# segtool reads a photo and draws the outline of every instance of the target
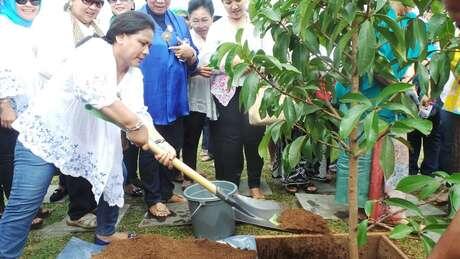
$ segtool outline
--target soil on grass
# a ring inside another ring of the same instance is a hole
[[[157,235],[142,235],[137,238],[128,240],[124,240],[112,242],[103,252],[92,257],[94,259],[127,259],[131,258],[154,259],[170,259],[184,258],[191,259],[214,258],[243,259],[256,259],[256,251],[243,250],[232,248],[231,246],[204,239],[190,239],[176,240],[168,237]]]
[[[329,234],[330,232],[326,221],[320,216],[305,210],[297,208],[287,209],[282,212],[278,219],[281,228],[290,232],[306,234]]]

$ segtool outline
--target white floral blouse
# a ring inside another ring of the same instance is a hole
[[[23,111],[27,107],[28,101],[36,93],[38,85],[37,84],[38,78],[35,54],[35,46],[32,35],[32,29],[17,25],[4,16],[0,16],[0,33],[1,37],[0,44],[0,98],[9,98],[12,100],[13,108],[19,113]]]
[[[13,123],[13,127],[19,132],[19,141],[36,155],[59,168],[62,173],[76,177],[85,177],[92,185],[92,190],[97,202],[103,193],[104,199],[111,205],[122,207],[124,202],[123,196],[122,152],[120,134],[120,129],[116,126],[92,115],[84,108],[87,103],[98,109],[111,105],[115,101],[120,99],[148,125],[153,125],[152,120],[143,103],[143,80],[141,70],[132,66],[117,85],[116,65],[112,46],[101,39],[91,39],[75,51],[72,57],[63,64],[60,69],[49,81],[45,87],[30,104],[28,109]]]

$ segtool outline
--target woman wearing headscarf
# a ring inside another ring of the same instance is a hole
[[[104,33],[96,23],[96,19],[104,4],[104,0],[67,0],[64,9],[59,11],[55,10],[53,14],[40,16],[34,24],[34,30],[38,38],[37,51],[37,55],[41,79],[44,85],[52,78],[63,63],[70,57],[82,40],[90,36],[102,37]],[[96,228],[96,217],[93,213],[97,205],[94,197],[91,191],[91,186],[86,179],[60,174],[60,185],[50,198],[51,201],[62,199],[68,192],[69,198],[69,203],[68,216],[66,221],[67,225],[91,229]]]
[[[183,117],[189,114],[188,97],[188,78],[195,70],[198,64],[197,49],[193,44],[189,29],[183,17],[174,14],[169,8],[171,0],[147,0],[145,5],[139,10],[153,18],[156,29],[150,53],[141,65],[144,77],[144,99],[150,113],[154,119],[155,126],[165,138],[169,142],[178,150],[182,149],[184,132]],[[175,173],[160,165],[147,153],[141,151],[139,158],[139,170],[145,193],[144,197],[150,215],[161,220],[172,213],[164,203],[171,202],[185,202],[185,198],[173,193],[174,186],[172,182]]]
[[[154,128],[150,115],[146,112],[147,108],[143,105],[142,74],[137,66],[148,53],[152,38],[154,25],[148,16],[135,12],[128,12],[115,18],[105,38],[92,38],[79,48],[75,52],[61,67],[57,73],[38,94],[29,106],[13,124],[13,128],[20,132],[15,152],[15,177],[9,202],[0,223],[0,258],[15,258],[19,257],[25,244],[31,220],[43,199],[56,167],[60,168],[63,174],[83,177],[91,183],[94,196],[99,202],[97,213],[98,224],[95,239],[97,244],[106,244],[112,241],[132,237],[127,233],[115,233],[115,226],[119,207],[123,207],[123,179],[121,162],[122,156],[120,129],[125,132],[129,140],[140,147],[148,148],[148,138],[162,150],[155,157],[161,164],[170,167],[176,152]],[[98,111],[114,123],[108,122],[89,112],[88,108]]]
[[[25,0],[6,0],[0,3],[0,34],[3,38],[0,42],[0,150],[0,185],[8,199],[11,189],[11,184],[13,180],[13,172],[14,150],[17,137],[17,132],[11,128],[11,124],[16,118],[18,113],[22,112],[27,105],[28,101],[34,94],[37,87],[35,56],[34,50],[35,46],[32,36],[31,24],[39,12],[41,0],[33,0],[29,1]],[[44,219],[37,216],[33,222],[33,227],[40,226]],[[0,214],[3,212],[4,206],[0,204]],[[0,198],[3,202],[3,191]]]

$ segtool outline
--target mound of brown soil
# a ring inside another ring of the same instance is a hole
[[[302,209],[295,208],[293,209],[285,209],[279,217],[278,222],[280,223],[280,227],[288,231],[296,233],[313,234],[326,234],[330,233],[330,231],[325,220],[320,216]]]
[[[191,239],[177,240],[163,236],[157,235],[141,235],[138,238],[113,242],[101,253],[93,256],[92,259],[126,259],[133,258],[152,259],[200,259],[205,258],[209,259],[213,258],[244,259],[252,259],[256,258],[256,252],[232,248],[231,246],[204,239]]]

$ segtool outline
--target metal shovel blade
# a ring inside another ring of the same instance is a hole
[[[230,197],[240,206],[233,206],[235,214],[235,220],[246,223],[274,229],[281,229],[279,225],[276,221],[277,218],[281,212],[281,207],[279,203],[273,201],[267,200],[263,200],[255,199],[244,196],[237,194],[235,194]]]

